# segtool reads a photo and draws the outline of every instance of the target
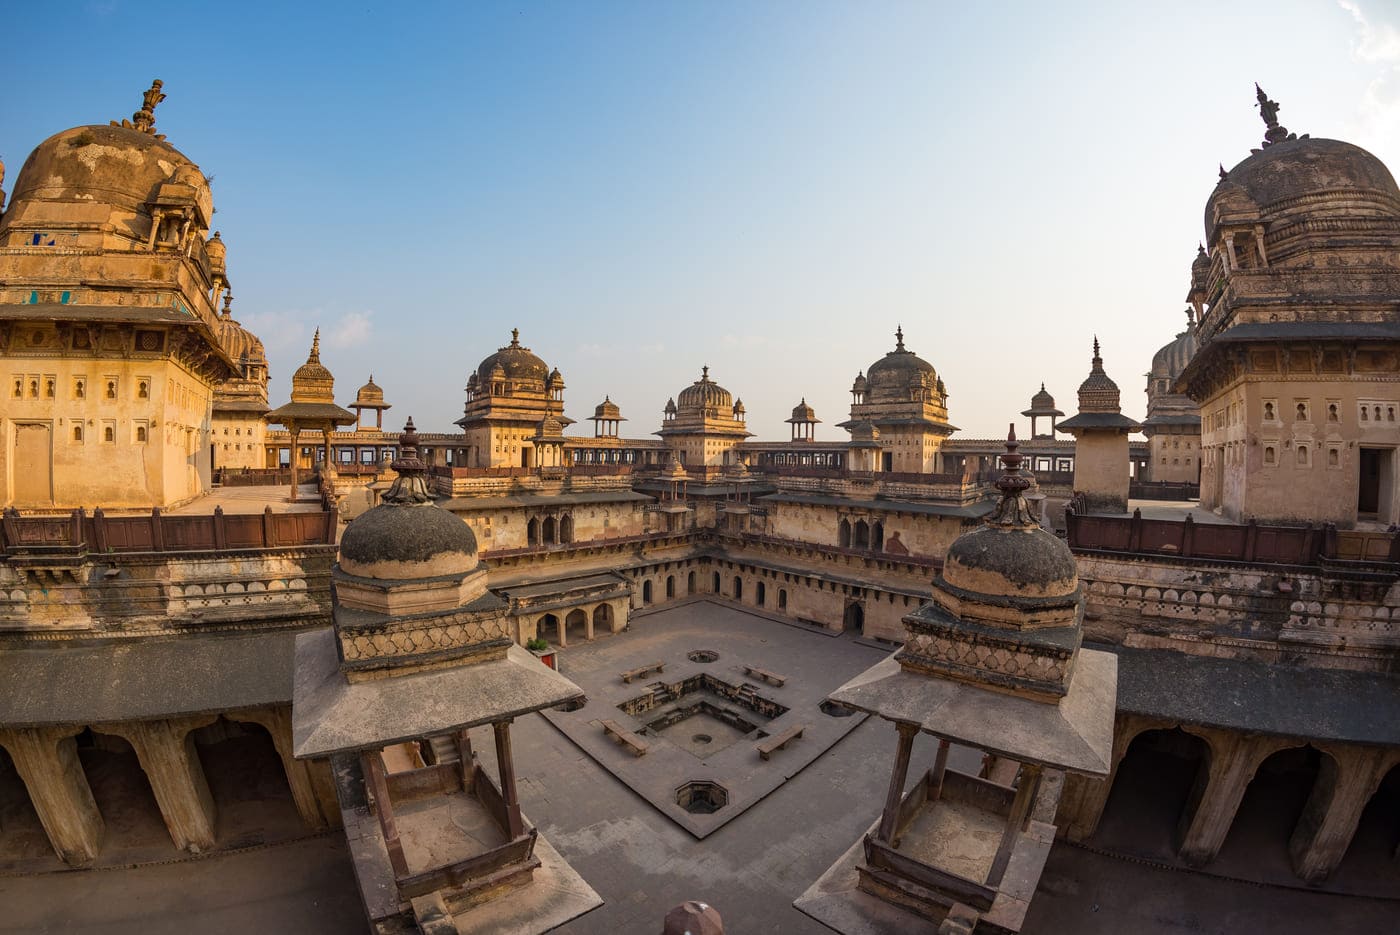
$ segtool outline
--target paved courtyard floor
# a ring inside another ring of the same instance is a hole
[[[757,804],[699,841],[603,768],[540,715],[520,718],[512,732],[523,809],[551,843],[604,899],[606,904],[557,930],[572,935],[655,935],[667,910],[687,898],[712,901],[734,935],[793,933],[820,935],[829,931],[790,905],[869,827],[881,808],[895,746],[895,730],[880,719],[868,719]],[[364,931],[359,899],[343,840],[335,834],[238,852],[138,867],[0,877],[0,932],[121,934],[178,932],[325,935]],[[1341,896],[1302,888],[1261,885],[1123,859],[1057,843],[1026,921],[1028,935],[1312,935],[1316,933],[1392,933],[1400,930],[1400,871],[1386,899]],[[936,744],[924,735],[915,744],[911,777],[932,765]],[[473,730],[474,746],[492,770],[490,731]],[[621,642],[647,633],[644,616],[630,632],[607,638]],[[845,637],[821,638],[839,655],[852,641]],[[715,639],[706,647],[725,652],[727,641]],[[662,626],[668,612],[648,616]],[[960,769],[976,764],[964,755]]]

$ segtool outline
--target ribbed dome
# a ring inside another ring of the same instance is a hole
[[[481,362],[476,371],[483,382],[504,379],[521,382],[530,381],[539,382],[541,391],[549,373],[549,369],[545,362],[519,343],[518,329],[512,329],[512,342]],[[500,375],[495,375],[498,367]]]
[[[909,391],[913,388],[941,392],[940,381],[934,366],[904,348],[902,328],[896,331],[896,348],[866,368],[866,390],[869,395],[867,402],[895,401],[906,402],[910,399]]]
[[[382,388],[375,383],[371,374],[368,382],[357,390],[356,405],[366,406],[384,403],[384,394]]]
[[[264,346],[259,338],[231,317],[231,297],[226,295],[224,310],[219,322],[219,337],[220,343],[230,358],[235,361],[246,361],[250,363],[265,363],[266,359]]]
[[[1195,333],[1189,330],[1178,334],[1174,340],[1157,351],[1153,358],[1150,376],[1156,378],[1164,378],[1173,380],[1180,374],[1195,352],[1198,344]]]
[[[733,398],[730,392],[708,377],[708,366],[702,367],[702,377],[676,396],[678,411],[689,411],[719,409],[733,411]]]
[[[1120,391],[1117,385],[1104,371],[1097,338],[1095,337],[1091,373],[1078,389],[1079,412],[1120,412]]]
[[[168,143],[154,135],[130,128],[95,125],[67,129],[42,142],[29,156],[16,179],[9,206],[12,217],[20,214],[14,210],[27,201],[68,201],[104,204],[136,214],[149,214],[146,205],[155,200],[159,189],[167,182],[190,186],[190,194],[206,220],[212,216],[212,197],[207,180],[195,164]]]
[[[599,420],[622,420],[620,409],[617,405],[610,400],[610,397],[605,397],[605,400],[596,407],[593,418]]]
[[[798,405],[793,408],[790,422],[810,422],[817,421],[814,410],[811,406],[807,404],[804,397]]]

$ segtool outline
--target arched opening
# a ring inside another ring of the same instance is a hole
[[[612,631],[612,609],[610,605],[606,604],[601,604],[595,608],[592,615],[595,637],[602,628],[606,628],[607,633]]]
[[[537,636],[541,639],[551,640],[555,643],[560,643],[562,635],[560,631],[560,625],[559,618],[554,614],[545,614],[537,623]]]
[[[743,597],[743,582],[740,577],[736,575],[733,580],[733,596],[736,601],[742,601]]]
[[[784,612],[787,608],[787,593],[786,589],[780,589],[778,593],[778,609]]]
[[[666,595],[667,599],[675,598],[675,581],[674,576],[668,575],[666,579]]]
[[[760,607],[765,606],[766,598],[766,587],[764,582],[760,581],[756,585],[756,605]]]
[[[123,738],[86,728],[75,738],[79,760],[105,825],[104,848],[134,846],[173,845],[149,781],[131,744]]]
[[[1176,728],[1143,731],[1131,741],[1118,767],[1094,840],[1100,846],[1160,858],[1174,858],[1208,782],[1211,753],[1206,740]]]
[[[557,527],[555,517],[546,517],[543,522],[541,528],[541,535],[544,544],[548,545],[557,543]]]
[[[720,573],[716,571],[713,574],[712,587],[712,591],[717,594],[722,593],[721,578]]]
[[[844,519],[840,520],[838,535],[838,545],[843,548],[848,548],[851,544],[851,526],[848,520]]]
[[[871,534],[871,548],[875,551],[882,551],[884,542],[884,530],[883,523],[877,521],[872,525]]]
[[[567,514],[561,518],[559,525],[559,541],[566,544],[573,542],[573,521],[571,515]]]
[[[576,609],[569,612],[564,623],[566,633],[579,639],[588,639],[587,634],[589,618],[587,612],[582,609]]]
[[[22,855],[38,857],[51,855],[53,851],[40,819],[34,808],[26,786],[18,772],[8,751],[0,746],[0,852],[9,857]]]
[[[1326,771],[1334,782],[1336,765],[1331,757],[1310,746],[1301,746],[1277,751],[1260,763],[1245,792],[1217,858],[1218,862],[1233,863],[1236,867],[1270,871],[1285,877],[1293,872],[1287,847],[1315,785]]]
[[[648,604],[652,603],[653,599],[652,583],[649,579],[643,582],[642,595],[644,604]]]
[[[854,526],[853,545],[856,548],[868,548],[870,543],[870,537],[869,526],[865,520],[859,520]]]
[[[694,571],[690,571],[687,576],[687,594],[693,594],[696,592],[696,574]]]
[[[531,546],[535,546],[540,544],[540,524],[538,518],[531,517],[527,525],[527,544]]]
[[[862,604],[857,601],[851,601],[846,606],[843,618],[843,629],[858,634],[863,634],[864,622],[864,612]]]
[[[1394,861],[1400,842],[1400,765],[1388,772],[1363,810],[1355,832],[1342,860],[1332,879],[1365,892],[1382,892],[1384,887],[1394,885]]]
[[[270,733],[263,725],[220,717],[218,721],[191,733],[210,790],[221,834],[234,833],[240,840],[246,834],[259,834],[265,839],[294,836],[305,831],[305,826],[297,810],[285,769]]]

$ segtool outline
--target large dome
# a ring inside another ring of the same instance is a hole
[[[679,411],[709,410],[711,409],[733,411],[733,397],[729,391],[709,378],[707,365],[702,370],[702,377],[689,386],[680,391],[676,398]]]
[[[887,397],[908,402],[908,391],[917,388],[927,388],[941,392],[939,377],[933,365],[904,348],[902,328],[896,331],[896,347],[867,368],[865,379],[869,402],[875,402]]]
[[[1194,332],[1189,329],[1177,335],[1174,340],[1157,351],[1153,358],[1150,376],[1154,378],[1164,378],[1172,381],[1181,373],[1195,352],[1198,343]]]
[[[541,385],[541,390],[549,372],[549,368],[544,361],[532,353],[530,349],[521,345],[518,339],[518,329],[512,329],[512,342],[481,362],[476,372],[482,383],[489,383],[493,378],[493,370],[499,366],[505,379],[518,382],[527,381],[538,381]]]
[[[146,204],[155,201],[159,187],[168,182],[188,185],[206,220],[212,216],[212,197],[207,179],[193,162],[168,143],[153,134],[118,126],[92,125],[65,130],[44,141],[30,155],[19,172],[10,201],[11,211],[26,201],[83,201],[101,203],[136,213],[146,213]]]
[[[1283,203],[1324,195],[1346,197],[1348,213],[1355,214],[1360,207],[1356,202],[1360,199],[1374,213],[1400,217],[1400,191],[1389,169],[1376,157],[1362,148],[1342,141],[1303,137],[1273,143],[1255,152],[1226,173],[1217,185],[1205,208],[1205,227],[1208,239],[1214,241],[1217,207],[1228,210],[1245,199],[1261,212],[1290,206]],[[1325,201],[1305,206],[1309,213],[1328,210]]]

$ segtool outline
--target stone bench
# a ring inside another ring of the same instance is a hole
[[[744,665],[742,667],[745,673],[752,677],[756,677],[770,684],[780,687],[784,685],[787,679],[787,676],[777,674],[754,666]]]
[[[605,735],[614,737],[631,750],[635,756],[640,757],[648,751],[649,746],[647,742],[633,732],[624,728],[612,720],[601,721]]]
[[[806,725],[794,725],[781,733],[770,738],[757,745],[756,749],[763,760],[768,760],[772,753],[783,748],[793,740],[802,737]]]
[[[619,674],[622,682],[630,684],[634,679],[644,677],[653,672],[660,674],[664,671],[665,663],[660,661],[626,671]]]

